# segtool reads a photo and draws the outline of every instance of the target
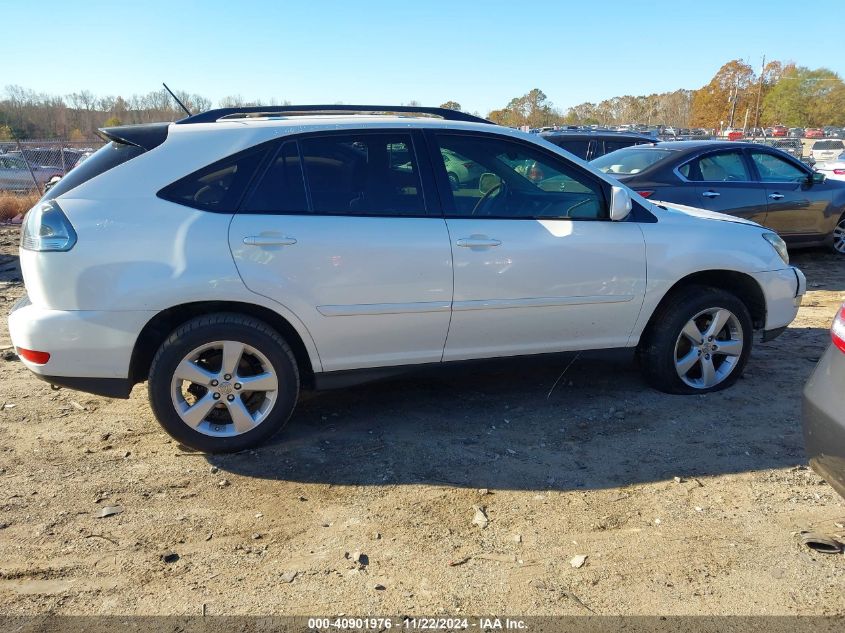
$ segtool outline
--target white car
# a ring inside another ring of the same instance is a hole
[[[63,179],[26,216],[19,253],[28,296],[13,308],[8,325],[17,354],[32,372],[54,384],[115,397],[128,397],[133,384],[147,380],[151,407],[165,430],[183,444],[211,452],[235,451],[256,445],[281,428],[292,414],[300,390],[352,382],[426,365],[473,359],[605,348],[636,348],[648,383],[668,393],[699,394],[727,387],[738,379],[749,356],[755,330],[764,341],[775,337],[794,320],[807,283],[799,270],[789,265],[785,243],[774,233],[752,222],[721,214],[654,205],[606,175],[542,139],[455,111],[412,107],[284,106],[210,111],[173,123],[103,129],[111,142]],[[449,183],[442,149],[485,167],[478,182],[454,188]]]
[[[834,139],[823,139],[815,142],[811,149],[810,155],[817,166],[825,162],[836,160],[838,156],[845,151],[845,144],[842,140]]]
[[[815,170],[825,175],[828,179],[845,181],[845,151],[837,156],[834,160],[829,160],[824,163],[814,165]]]

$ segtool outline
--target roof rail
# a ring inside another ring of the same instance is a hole
[[[245,118],[270,115],[303,116],[318,114],[357,113],[411,113],[432,115],[446,120],[471,122],[495,125],[492,121],[458,111],[444,108],[415,106],[389,106],[355,105],[340,104],[342,105],[314,105],[254,106],[223,108],[210,110],[178,120],[175,124],[186,124],[216,122],[221,119]]]

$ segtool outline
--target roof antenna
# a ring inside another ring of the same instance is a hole
[[[173,98],[176,102],[186,113],[190,117],[192,113],[189,110],[178,98],[174,93],[167,85],[166,83],[162,82],[162,84],[167,91]]]

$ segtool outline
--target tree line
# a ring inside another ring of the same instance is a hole
[[[640,96],[619,96],[596,103],[587,102],[562,110],[555,107],[542,90],[536,88],[521,96],[512,98],[504,107],[490,111],[486,117],[502,125],[535,127],[578,124],[617,125],[627,123],[703,128],[782,125],[797,127],[845,126],[845,85],[839,75],[825,68],[812,69],[778,61],[769,62],[758,73],[743,60],[731,60],[722,66],[707,84],[696,90],[684,90]],[[174,120],[185,116],[184,112],[164,89],[125,98],[121,96],[97,96],[86,90],[62,96],[40,93],[17,86],[7,86],[0,102],[0,140],[60,138],[75,141],[93,139],[98,127]],[[177,96],[193,113],[211,109],[212,101],[200,95],[177,90]],[[267,101],[246,100],[237,94],[220,99],[218,107],[287,104],[275,99]],[[461,111],[457,101],[448,101],[440,106]],[[420,105],[414,100],[407,105]]]

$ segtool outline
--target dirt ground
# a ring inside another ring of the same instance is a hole
[[[796,532],[807,529],[845,536],[845,504],[826,483],[805,467],[799,416],[801,388],[829,340],[827,328],[845,293],[845,264],[822,250],[793,255],[811,284],[797,321],[777,341],[757,345],[742,381],[723,393],[692,397],[669,396],[648,389],[628,359],[581,356],[552,389],[571,357],[406,378],[306,396],[287,429],[261,450],[225,457],[209,457],[182,449],[159,429],[148,408],[145,386],[137,385],[129,401],[111,400],[68,390],[55,391],[32,376],[12,354],[4,318],[0,331],[0,597],[0,614],[272,614],[325,615],[466,614],[845,614],[845,556],[817,554],[798,545]],[[8,309],[23,292],[17,258],[18,229],[0,228],[0,293]],[[484,508],[488,526],[474,525],[475,505]],[[98,511],[119,504],[121,513],[99,519]],[[579,569],[569,562],[579,554],[588,557]]]

